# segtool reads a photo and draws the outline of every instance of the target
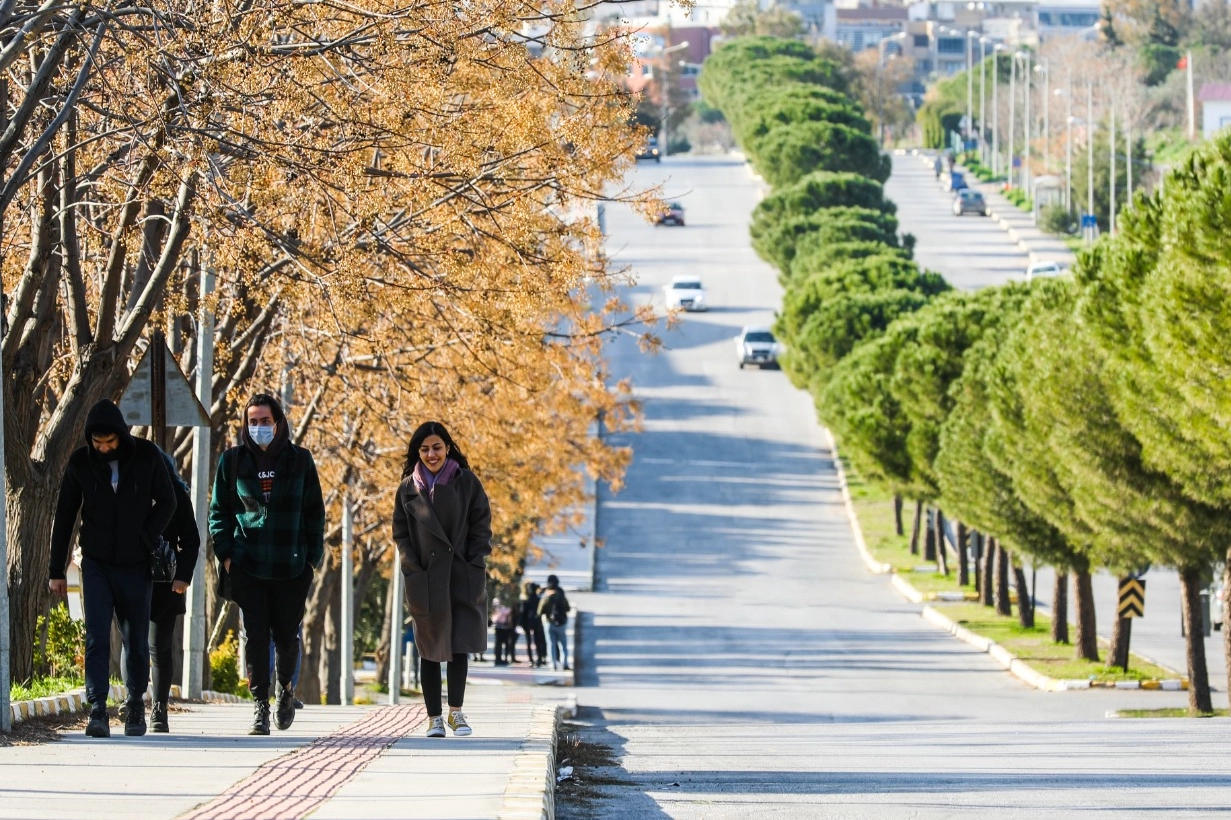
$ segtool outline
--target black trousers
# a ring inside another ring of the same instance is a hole
[[[173,641],[178,614],[172,612],[159,614],[149,622],[149,643],[151,658],[152,700],[164,702],[169,700],[170,690],[175,678],[173,666]]]
[[[514,627],[504,627],[496,626],[495,631],[495,642],[496,662],[514,663],[516,659],[516,631]]]
[[[150,663],[148,637],[151,590],[148,565],[143,564],[128,566],[113,566],[85,557],[81,565],[84,617],[86,629],[85,666],[86,698],[91,704],[105,704],[110,690],[109,673],[111,646],[111,627],[113,615],[118,623],[124,650],[124,683],[131,699],[141,699],[148,687]]]
[[[441,663],[423,659],[420,662],[420,681],[426,709],[429,718],[442,715]],[[464,696],[468,672],[468,654],[457,652],[447,664],[448,702],[451,707],[459,709],[463,706]]]
[[[276,651],[275,672],[278,683],[291,686],[300,650],[299,631],[303,620],[305,605],[313,574],[309,566],[297,579],[277,580],[256,578],[233,565],[230,574],[233,600],[241,609],[246,637],[245,663],[250,691],[254,699],[268,701],[271,693],[270,646],[271,638]]]

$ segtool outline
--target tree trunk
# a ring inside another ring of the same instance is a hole
[[[335,585],[337,594],[330,596],[325,615],[323,673],[326,705],[341,705],[341,685],[340,674],[341,660],[341,608],[340,604],[341,586],[341,578],[339,573],[338,581]]]
[[[981,533],[972,530],[970,534],[970,543],[973,556],[972,580],[976,594],[978,600],[982,600],[982,577],[981,564],[984,549],[983,545],[984,537]]]
[[[938,565],[940,572],[947,577],[949,575],[948,556],[944,527],[945,521],[942,511],[938,507],[935,516],[937,553]]]
[[[395,607],[398,603],[394,597],[394,585],[391,581],[387,586],[384,610],[383,627],[380,631],[381,636],[376,651],[376,681],[378,685],[388,681],[390,658],[390,621]],[[395,563],[392,571],[396,572],[400,571],[399,566]]]
[[[1032,596],[1023,568],[1020,563],[1014,561],[1012,569],[1018,600],[1019,623],[1024,628],[1033,628],[1035,624],[1034,611]]]
[[[1200,593],[1204,586],[1202,577],[1204,573],[1202,568],[1185,568],[1180,573],[1182,596],[1182,615],[1184,620],[1188,677],[1189,681],[1189,710],[1195,713],[1208,713],[1213,711],[1204,646],[1204,627]]]
[[[1055,571],[1052,599],[1051,637],[1053,642],[1065,644],[1069,643],[1068,604],[1067,586],[1068,582],[1068,574]]]
[[[321,678],[324,669],[324,627],[327,602],[334,592],[338,571],[327,563],[327,569],[316,578],[308,598],[303,625],[303,651],[299,684],[296,692],[305,703],[320,704],[322,691]]]
[[[996,538],[984,536],[983,540],[981,604],[990,607],[995,606],[995,562],[998,551],[998,543]]]
[[[937,562],[937,549],[935,521],[936,517],[933,510],[929,508],[926,513],[926,520],[924,538],[924,560],[933,563]]]
[[[48,610],[50,594],[47,583],[52,521],[58,492],[36,477],[31,469],[28,455],[22,454],[26,469],[8,470],[8,497],[6,501],[8,557],[7,577],[10,614],[10,659],[11,680],[15,683],[29,682],[33,675],[33,656],[38,617]],[[9,415],[6,408],[6,429]],[[14,479],[28,483],[17,483]]]
[[[1119,617],[1117,612],[1113,629],[1109,651],[1109,665],[1118,667],[1127,673],[1129,665],[1132,619]]]
[[[957,545],[959,573],[958,584],[964,590],[970,583],[971,579],[967,544],[969,537],[969,533],[965,524],[959,521],[957,527]]]
[[[1096,662],[1100,660],[1097,639],[1097,622],[1091,575],[1087,566],[1074,570],[1074,599],[1076,614],[1076,658]]]
[[[903,536],[904,534],[903,509],[904,503],[903,497],[899,494],[895,494],[893,500],[895,528],[896,535]]]
[[[1010,569],[1011,557],[1009,553],[1001,544],[997,543],[995,563],[995,592],[994,599],[996,613],[1007,616],[1012,614],[1010,591]]]
[[[923,509],[923,503],[917,500],[913,522],[912,533],[910,543],[910,555],[919,555],[919,538],[921,526],[921,520]]]

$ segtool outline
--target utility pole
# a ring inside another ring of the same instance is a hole
[[[973,113],[973,30],[966,30],[966,62],[967,84],[967,134],[966,138],[969,142],[975,133]],[[965,144],[963,150],[968,149]]]
[[[1008,165],[1005,175],[1011,189],[1015,179],[1013,164],[1014,156],[1016,93],[1017,53],[1011,55],[1011,78],[1009,94],[1010,103],[1009,107],[1008,146]]]
[[[353,515],[349,491],[343,495],[340,591],[340,695],[342,705],[351,705],[354,697],[353,673],[354,669],[354,624]],[[399,653],[402,644],[399,637],[398,647]]]
[[[985,109],[986,105],[986,48],[987,38],[982,36],[979,38],[980,44],[980,73],[981,77],[979,111],[979,144],[980,154],[985,165],[989,162],[985,145],[986,141]]]
[[[181,688],[189,699],[198,699],[202,696],[207,649],[205,604],[206,600],[204,546],[208,541],[208,515],[209,485],[212,449],[212,430],[208,424],[194,428],[192,499],[202,546],[202,557],[196,563],[192,580],[186,591],[186,615],[183,633],[184,653]],[[212,412],[212,388],[214,365],[214,315],[208,303],[214,287],[214,272],[212,266],[201,266],[198,259],[200,280],[199,293],[200,297],[197,342],[196,398],[207,413]]]
[[[992,170],[994,176],[999,176],[1000,164],[998,128],[998,96],[999,74],[999,54],[1001,50],[1001,44],[996,44],[993,49],[993,107],[992,142]]]
[[[1030,171],[1031,151],[1031,110],[1032,70],[1029,52],[1023,52],[1024,108],[1024,143],[1022,167],[1022,187],[1028,198],[1033,201],[1033,193],[1031,189],[1031,175]]]
[[[1126,181],[1125,204],[1126,209],[1131,209],[1133,197],[1132,172],[1133,172],[1133,150],[1131,132],[1131,124],[1126,112],[1125,119],[1126,163]]]
[[[1094,187],[1093,154],[1094,133],[1093,122],[1093,83],[1089,81],[1087,85],[1088,91],[1087,142],[1088,164],[1088,212],[1090,219],[1094,220]],[[1097,229],[1096,221],[1087,234],[1087,241],[1092,243]]]
[[[1115,107],[1113,103],[1110,107],[1109,118],[1109,161],[1110,165],[1109,182],[1109,234],[1114,236],[1116,228],[1115,220],[1116,216],[1116,156]]]
[[[389,705],[399,704],[402,679],[402,659],[404,643],[403,636],[403,612],[404,602],[403,579],[396,549],[392,550],[393,562],[391,581],[393,585],[393,602],[390,615],[390,650],[388,675]]]
[[[1072,195],[1072,144],[1073,104],[1072,72],[1070,67],[1068,72],[1067,95],[1066,140],[1066,188],[1065,203],[1066,211],[1071,214],[1073,210]]]

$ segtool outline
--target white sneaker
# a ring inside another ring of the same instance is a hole
[[[426,736],[430,738],[442,738],[446,736],[444,720],[442,716],[429,717]]]
[[[455,736],[465,737],[472,734],[472,730],[462,712],[458,711],[451,711],[447,721]]]

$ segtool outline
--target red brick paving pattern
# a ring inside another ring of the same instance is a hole
[[[261,766],[251,775],[233,786],[211,801],[180,816],[179,820],[301,820],[327,800],[387,749],[422,723],[426,714],[422,705],[382,707],[344,728]]]

